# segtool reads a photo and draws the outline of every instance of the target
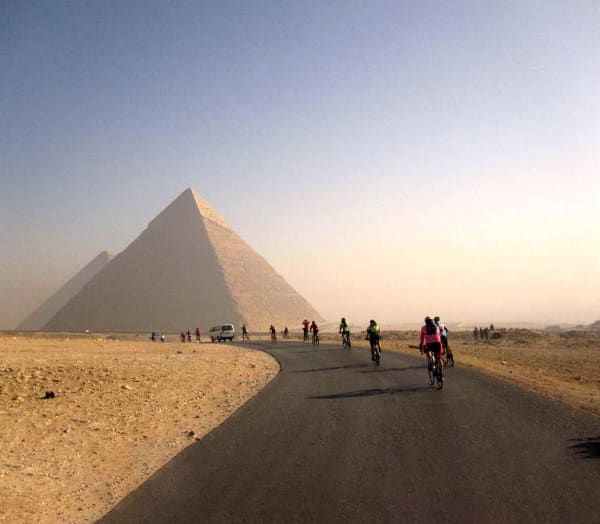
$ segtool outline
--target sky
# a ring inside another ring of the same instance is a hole
[[[345,316],[359,325],[375,317],[381,324],[416,323],[429,313],[451,322],[488,322],[591,323],[600,317],[600,4],[596,0],[414,1],[199,2],[195,1],[49,2],[4,1],[0,8],[0,329],[12,328],[101,251],[122,252],[160,211],[189,186],[195,189],[329,321]]]

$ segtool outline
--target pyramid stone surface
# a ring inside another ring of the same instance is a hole
[[[102,270],[114,256],[105,250],[98,255],[68,281],[55,293],[46,300],[35,310],[30,314],[17,326],[16,330],[39,330],[64,306],[101,270]]]
[[[321,320],[320,315],[259,255],[255,252],[233,231],[222,217],[191,188],[184,192],[153,220],[137,239],[118,255],[48,322],[44,329],[52,331],[78,331],[88,329],[96,331],[152,331],[177,332],[198,327],[204,332],[214,324],[233,323],[237,330],[244,321],[250,330],[266,330],[272,322],[278,330],[298,325],[305,318]]]

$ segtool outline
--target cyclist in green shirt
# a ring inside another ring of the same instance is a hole
[[[339,333],[341,333],[343,338],[343,343],[349,346],[350,346],[350,330],[349,325],[345,318],[342,318],[341,321],[339,328]]]
[[[370,341],[372,360],[374,361],[376,360],[375,355],[376,346],[378,345],[380,337],[380,329],[375,320],[370,320],[369,326],[367,329],[367,335],[366,339]]]

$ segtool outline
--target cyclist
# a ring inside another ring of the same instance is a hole
[[[309,323],[307,319],[304,319],[303,324],[302,322],[303,327],[304,341],[308,341],[309,325]]]
[[[313,343],[315,343],[318,337],[319,328],[315,321],[313,320],[310,326],[310,330],[313,334]]]
[[[439,316],[435,316],[434,318],[434,322],[436,325],[440,330],[440,334],[441,340],[444,350],[446,349],[448,342],[448,330],[446,326],[441,320]]]
[[[370,342],[372,361],[376,361],[375,354],[375,348],[379,342],[380,336],[380,329],[375,320],[370,320],[369,325],[367,329],[367,333],[366,340],[369,340]],[[382,350],[379,348],[380,352]]]
[[[350,343],[350,330],[349,325],[344,316],[341,320],[339,328],[339,333],[341,333],[343,338],[348,346]]]
[[[440,329],[431,318],[428,316],[424,318],[425,324],[422,326],[420,334],[420,342],[419,346],[421,353],[425,352],[429,360],[433,353],[439,362],[440,370],[442,370],[442,362],[441,358],[443,353],[442,340],[441,338]]]

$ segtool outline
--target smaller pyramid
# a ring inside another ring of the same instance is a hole
[[[104,250],[85,266],[74,276],[30,314],[17,326],[17,330],[41,330],[57,312],[61,309],[76,295],[80,292],[82,288],[108,264],[114,255]]]

